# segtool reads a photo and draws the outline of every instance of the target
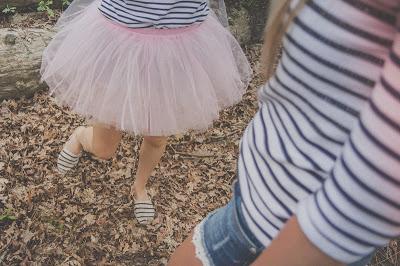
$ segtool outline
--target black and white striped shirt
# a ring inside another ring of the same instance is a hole
[[[297,17],[285,36],[283,53],[276,75],[260,90],[261,106],[242,138],[238,168],[241,191],[243,200],[242,209],[250,229],[265,246],[276,236],[289,218],[296,215],[303,230],[309,239],[324,252],[334,258],[345,263],[357,261],[400,234],[400,4],[400,0],[314,0],[309,2]]]
[[[209,12],[207,0],[102,0],[99,8],[102,14],[108,18],[127,27],[134,28],[156,28],[160,29],[167,28],[176,28],[183,27],[203,22],[206,18]]]

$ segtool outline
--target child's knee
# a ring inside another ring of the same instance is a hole
[[[109,160],[113,158],[116,154],[119,145],[117,144],[119,143],[103,141],[105,142],[100,143],[98,142],[93,145],[92,153],[97,157],[104,160]]]
[[[114,150],[109,149],[111,150],[98,150],[94,152],[94,155],[100,159],[105,160],[109,160],[113,158],[115,156],[116,152],[117,149],[112,149]]]
[[[107,160],[112,159],[115,155],[117,151],[120,142],[121,136],[119,132],[106,128],[94,127],[96,128],[88,128],[88,130],[92,130],[92,138],[86,142],[88,142],[88,147],[84,147],[86,151],[88,151],[98,158],[100,159]]]

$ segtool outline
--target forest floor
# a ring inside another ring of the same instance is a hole
[[[63,177],[55,171],[57,155],[74,128],[86,122],[65,108],[58,107],[47,91],[38,92],[32,99],[8,100],[0,104],[0,265],[79,265],[164,265],[171,253],[184,239],[195,225],[211,211],[227,203],[231,195],[230,187],[235,176],[239,140],[244,129],[257,109],[256,89],[261,82],[256,77],[242,101],[237,105],[222,112],[219,120],[206,133],[192,133],[171,137],[166,153],[149,184],[150,192],[154,200],[158,215],[153,224],[148,226],[139,225],[133,215],[133,204],[129,194],[136,166],[141,138],[128,135],[124,136],[115,158],[110,161],[97,161],[87,155],[83,156],[77,170]],[[257,58],[256,50],[250,49],[248,54],[253,58]]]
[[[59,175],[55,170],[58,153],[74,128],[86,122],[65,108],[58,107],[46,91],[37,92],[33,98],[3,101],[0,105],[0,265],[165,265],[171,253],[185,238],[197,223],[211,211],[225,204],[231,196],[231,183],[235,179],[238,148],[241,135],[257,109],[256,91],[261,82],[257,74],[242,101],[237,105],[222,112],[219,120],[206,133],[192,133],[171,137],[166,153],[148,186],[157,210],[156,220],[149,226],[140,226],[133,216],[133,203],[128,193],[133,180],[141,138],[125,135],[114,159],[110,161],[98,161],[87,155],[83,156],[77,170],[65,176]],[[394,241],[387,247],[379,250],[371,265],[378,266],[400,265],[398,242]],[[257,47],[246,51],[255,67],[258,56]],[[35,21],[21,21],[21,25]]]

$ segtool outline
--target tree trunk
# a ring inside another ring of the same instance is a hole
[[[39,71],[41,60],[41,56],[44,48],[53,35],[52,31],[41,29],[12,30],[8,29],[0,29],[0,100],[11,98],[17,98],[23,96],[30,96],[42,86],[39,81]]]
[[[16,7],[17,9],[17,11],[22,9],[23,10],[29,7],[34,7],[42,0],[0,0],[0,13],[7,5],[10,7]],[[53,0],[53,2],[51,6],[50,7],[54,9],[61,9],[63,6],[62,0]]]
[[[224,27],[228,27],[229,25],[227,12],[224,0],[211,0],[209,1],[211,7],[214,11],[219,19],[221,23]]]
[[[31,6],[38,3],[41,0],[0,0],[0,9],[2,9],[6,7],[7,5],[11,7],[16,7],[18,8]]]
[[[258,43],[263,39],[263,35],[266,21],[268,16],[270,4],[271,0],[225,0],[225,4],[226,4],[230,22],[231,30],[241,43]]]

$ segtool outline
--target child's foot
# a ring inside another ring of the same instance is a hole
[[[155,209],[153,204],[146,191],[147,190],[138,191],[133,187],[132,186],[132,191],[134,199],[134,214],[139,223],[144,225],[147,224],[151,223],[154,219],[155,213]]]
[[[80,155],[81,157],[82,146],[79,141],[79,137],[78,137],[81,132],[86,127],[78,127],[73,133],[70,138],[65,144],[62,151],[60,153],[58,157],[57,164],[57,168],[60,174],[65,174],[77,165],[79,161]]]

